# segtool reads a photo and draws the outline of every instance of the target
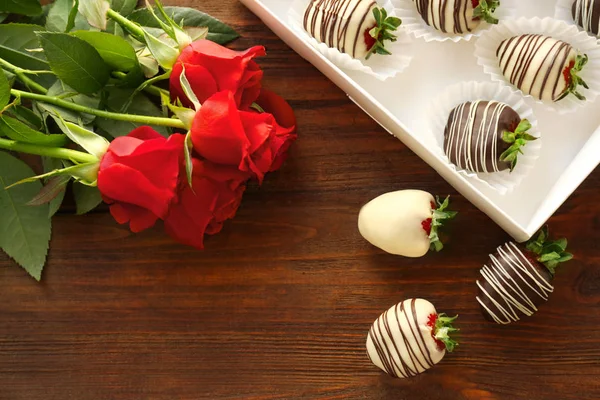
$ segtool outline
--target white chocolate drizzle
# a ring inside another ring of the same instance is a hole
[[[527,316],[533,315],[538,309],[532,300],[522,288],[527,287],[540,298],[547,302],[550,293],[554,290],[553,286],[546,280],[514,243],[510,242],[498,248],[497,252],[499,259],[494,255],[490,255],[491,262],[490,266],[485,265],[481,270],[481,274],[494,292],[488,292],[481,283],[477,281],[478,288],[499,311],[501,315],[497,315],[478,295],[477,300],[484,309],[497,324],[504,324],[519,321],[519,312]]]
[[[573,7],[573,17],[575,22],[585,30],[596,35],[600,32],[600,1],[596,0],[575,0]]]
[[[483,109],[483,113],[480,118],[480,123],[476,125],[477,112],[482,101],[475,101],[461,104],[453,110],[446,129],[445,151],[448,156],[459,168],[474,171],[487,173],[500,171],[498,162],[500,155],[498,151],[498,134],[500,119],[503,111],[508,107],[506,104],[493,101],[489,101]],[[488,157],[491,162],[491,171],[488,167]],[[488,148],[491,153],[491,157],[487,154]],[[469,111],[464,112],[467,106]]]

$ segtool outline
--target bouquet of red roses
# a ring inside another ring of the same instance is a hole
[[[122,0],[115,9],[107,0],[59,0],[43,9],[37,0],[10,2],[0,6],[1,16],[12,22],[0,24],[0,124],[0,148],[9,152],[0,152],[0,247],[39,281],[50,239],[51,219],[62,203],[67,186],[72,182],[78,213],[88,212],[104,201],[116,221],[137,232],[150,228],[160,219],[169,235],[182,243],[202,249],[204,236],[218,233],[226,220],[234,217],[249,180],[263,181],[265,174],[281,167],[291,143],[296,139],[294,113],[284,99],[261,87],[262,73],[255,59],[266,54],[262,45],[243,51],[234,51],[221,46],[237,37],[233,30],[214,18],[190,8],[155,6],[134,11],[137,0]],[[10,151],[41,156],[44,170],[37,174]]]

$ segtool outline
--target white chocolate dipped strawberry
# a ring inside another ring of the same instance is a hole
[[[358,59],[368,58],[373,54],[387,55],[391,54],[385,47],[385,41],[396,41],[397,37],[393,34],[400,25],[402,21],[394,16],[389,16],[384,8],[380,8],[374,0],[310,0],[304,15],[303,25],[305,30],[318,41]]]
[[[409,257],[422,257],[430,250],[440,251],[443,247],[438,234],[438,229],[444,221],[454,218],[457,213],[452,211],[446,211],[449,204],[449,198],[441,202],[425,191],[417,190],[402,190],[384,194],[370,201],[360,211],[358,219],[358,229],[362,236],[373,245],[389,253]]]
[[[523,92],[530,95],[539,100],[551,102],[557,102],[572,94],[581,100],[585,100],[585,96],[578,91],[579,86],[589,89],[587,84],[579,75],[589,59],[586,54],[581,54],[568,43],[541,34],[528,34],[513,37],[502,41],[496,52],[499,61],[499,65],[506,79]]]
[[[427,25],[429,25],[438,30],[445,33],[456,34],[464,34],[472,31],[478,27],[482,20],[492,24],[497,24],[498,20],[492,15],[500,4],[500,0],[413,0],[419,13]]]
[[[407,299],[384,312],[373,324],[368,334],[366,343],[367,353],[371,361],[382,370],[393,377],[404,378],[412,377],[429,369],[442,360],[446,353],[454,350],[458,343],[450,337],[450,333],[458,331],[451,326],[457,317],[450,318],[444,314],[438,314],[434,306],[429,301],[422,299]]]

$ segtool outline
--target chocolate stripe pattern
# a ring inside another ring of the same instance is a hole
[[[450,161],[459,168],[471,171],[488,173],[501,171],[509,168],[509,164],[499,161],[501,155],[509,146],[500,140],[504,130],[508,130],[511,125],[519,122],[519,115],[506,104],[493,101],[476,101],[463,103],[451,111],[444,134],[445,138],[444,149]]]
[[[562,73],[568,66],[571,60],[575,59],[577,53],[571,45],[565,42],[554,39],[550,37],[537,34],[529,34],[514,37],[504,40],[496,51],[499,59],[499,64],[505,77],[514,85],[527,94],[541,100],[556,101],[565,90],[567,83]]]
[[[549,280],[549,276],[545,276],[534,266],[514,243],[508,243],[503,246],[499,247],[496,255],[490,255],[491,265],[482,267],[481,272],[484,279],[484,283],[477,282],[481,297],[477,296],[477,300],[489,317],[498,324],[507,324],[518,321],[521,315],[530,316],[537,311],[537,306],[548,299],[549,295],[554,289]]]
[[[575,22],[586,31],[597,35],[600,31],[600,0],[575,0],[572,7],[572,15]]]
[[[372,0],[311,0],[305,12],[303,24],[306,31],[318,41],[347,54],[355,58],[364,58],[368,52],[364,37],[366,32],[377,25],[372,11],[378,4]]]
[[[459,34],[470,32],[479,25],[480,21],[472,19],[474,10],[471,0],[414,0],[418,11],[426,23],[436,29],[444,33]]]
[[[417,312],[417,301],[425,302],[423,300],[409,299],[391,308],[380,316],[371,327],[369,338],[373,344],[378,358],[385,372],[394,377],[408,378],[416,375],[430,368],[439,361],[439,356],[435,360],[428,346],[422,329],[419,325],[419,316]],[[369,357],[376,365],[375,354],[369,353]]]

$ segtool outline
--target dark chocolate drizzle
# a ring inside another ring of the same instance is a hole
[[[388,316],[389,310],[383,313],[375,322],[372,326],[369,333],[379,358],[383,365],[385,372],[394,377],[401,377],[406,378],[414,376],[427,369],[431,368],[434,364],[431,354],[425,343],[425,338],[421,329],[419,329],[419,324],[415,304],[417,299],[411,299],[398,304],[393,309],[395,322],[400,331],[403,348],[399,348],[398,337],[394,337]],[[410,328],[407,330],[403,329],[402,324],[403,319]],[[409,301],[411,305],[409,310],[405,309],[405,306]],[[406,349],[407,360],[403,355],[402,349]],[[411,338],[418,345],[414,347],[411,343]],[[391,342],[391,346],[387,345]]]
[[[473,8],[471,0],[414,0],[416,4],[417,10],[427,25],[431,26],[436,29],[444,33],[459,34],[470,32],[477,27],[480,21],[473,19],[472,14]],[[446,21],[447,13],[451,13],[453,23],[449,27]]]
[[[502,41],[496,52],[499,59],[499,64],[505,77],[514,85],[525,93],[542,100],[545,94],[555,102],[564,91],[567,83],[563,75],[563,70],[569,63],[573,48],[570,44],[550,37],[537,34],[528,34],[513,37]],[[543,46],[548,43],[552,43],[551,47],[544,56],[541,63],[536,61],[534,66],[534,60]],[[525,81],[529,77],[533,78],[526,87]],[[541,78],[540,88],[535,87]]]
[[[511,242],[499,247],[496,253],[490,256],[490,264],[483,267],[481,273],[484,279],[483,283],[477,282],[479,289],[479,294],[477,298],[486,319],[501,324],[507,324],[518,321],[522,315],[531,316],[537,311],[539,305],[545,302],[553,290],[551,273],[544,266],[528,258],[520,247]]]
[[[357,48],[359,41],[363,36],[365,32],[349,32],[350,23],[354,20],[359,20],[358,29],[360,30],[367,18],[372,13],[372,9],[378,5],[374,0],[311,0],[305,12],[303,23],[304,28],[312,37],[316,38],[320,37],[322,42],[333,48],[336,48],[342,52],[347,53],[353,57],[357,57]],[[365,12],[359,15],[357,11],[360,3],[370,3]],[[347,49],[346,45],[349,35],[354,35],[353,45],[353,49]],[[321,25],[316,25],[320,15],[321,17]],[[351,10],[348,8],[355,2]],[[344,21],[344,15],[347,15]]]
[[[464,103],[451,110],[444,134],[444,150],[450,161],[458,167],[469,171],[486,173],[502,171],[510,168],[510,162],[499,161],[501,154],[511,146],[502,140],[503,133],[516,127],[520,121],[519,115],[506,104],[493,101],[477,101]]]
[[[574,21],[581,27],[588,32],[598,36],[600,29],[600,0],[575,0],[571,10]]]

